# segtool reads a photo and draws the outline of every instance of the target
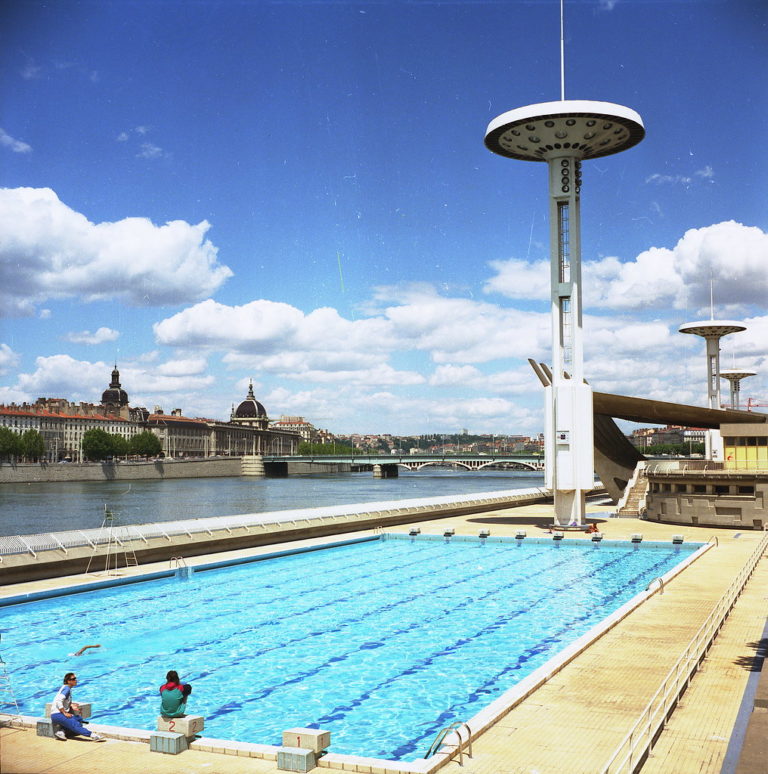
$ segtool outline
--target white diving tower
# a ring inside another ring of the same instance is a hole
[[[740,382],[745,378],[756,375],[755,372],[738,369],[724,369],[720,371],[720,377],[729,381],[730,385],[730,409],[740,410]]]
[[[686,323],[679,328],[679,332],[700,336],[706,340],[707,376],[707,392],[708,408],[713,409],[721,409],[721,401],[719,356],[720,350],[719,341],[723,336],[746,330],[745,326],[739,322],[709,319],[711,320]]]
[[[531,105],[506,112],[491,121],[486,131],[485,145],[493,152],[511,159],[547,163],[549,172],[552,358],[552,385],[546,388],[546,425],[545,429],[546,483],[554,492],[556,522],[563,526],[583,523],[586,494],[594,485],[593,417],[591,388],[584,382],[583,363],[580,204],[582,161],[614,154],[631,148],[643,139],[645,131],[641,118],[635,111],[617,104],[597,101],[563,100]]]

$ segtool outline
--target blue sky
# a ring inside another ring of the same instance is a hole
[[[508,109],[559,98],[559,3],[555,0],[306,2],[6,0],[0,8],[0,268],[0,403],[46,396],[97,401],[115,361],[133,404],[223,419],[244,396],[250,379],[271,417],[296,413],[334,432],[540,432],[543,428],[542,394],[525,358],[549,360],[547,180],[545,165],[506,160],[484,149],[487,122]],[[711,278],[717,318],[745,320],[748,330],[723,341],[722,365],[758,371],[742,385],[742,396],[768,401],[768,156],[762,147],[768,122],[768,6],[761,0],[566,0],[566,98],[611,101],[640,113],[648,132],[642,144],[621,154],[585,163],[582,210],[587,378],[596,389],[705,405],[704,343],[676,332],[681,323],[708,317]]]

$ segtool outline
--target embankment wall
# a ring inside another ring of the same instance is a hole
[[[168,479],[218,477],[238,477],[242,474],[240,457],[188,460],[162,460],[146,462],[120,462],[53,464],[44,463],[30,464],[18,464],[0,463],[0,483],[38,483],[57,482],[130,480],[151,479],[157,480]],[[310,462],[281,463],[282,469],[273,471],[270,466],[267,470],[268,475],[300,475],[304,474],[349,472],[352,466],[346,464]]]
[[[19,464],[13,465],[6,463],[0,464],[0,483],[33,483],[79,481],[98,481],[181,478],[240,476],[241,462],[238,457],[198,460],[162,460],[146,462],[120,462],[53,464]]]

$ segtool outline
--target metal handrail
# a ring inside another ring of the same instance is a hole
[[[660,595],[664,593],[664,582],[663,577],[659,576],[650,581],[646,588],[646,592],[650,590],[651,586],[654,582],[658,581],[659,585],[659,593]]]
[[[460,721],[455,721],[439,731],[435,739],[424,757],[426,759],[432,756],[443,746],[445,738],[449,733],[455,732],[458,742],[455,749],[448,754],[447,762],[458,752],[459,754],[459,765],[463,765],[463,751],[464,743],[459,729],[465,728],[467,732],[468,757],[472,758],[472,740],[471,731],[467,723]]]
[[[600,774],[617,774],[622,771],[631,774],[652,749],[654,744],[680,698],[703,659],[768,545],[768,533],[760,541],[757,547],[671,669],[644,709],[639,718],[600,771]]]
[[[230,531],[239,527],[259,526],[265,530],[276,529],[310,519],[322,518],[351,520],[369,518],[372,512],[383,516],[445,508],[453,504],[480,504],[488,501],[490,495],[492,500],[501,503],[540,497],[542,493],[538,486],[523,490],[499,490],[491,492],[374,502],[281,511],[171,521],[167,522],[113,526],[111,534],[121,542],[138,542],[161,537],[171,542],[173,535],[213,534],[212,530],[222,529]],[[110,542],[103,530],[95,529],[42,533],[19,536],[0,536],[0,556],[27,553],[34,555],[40,551],[87,546],[95,549],[98,544]]]

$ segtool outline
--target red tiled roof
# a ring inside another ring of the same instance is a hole
[[[14,407],[0,406],[0,415],[21,416],[33,416],[49,418],[74,419],[82,420],[91,419],[106,421],[116,421],[125,422],[129,421],[122,417],[110,415],[92,414],[88,415],[76,414],[71,414],[41,410],[26,410],[19,407]]]

